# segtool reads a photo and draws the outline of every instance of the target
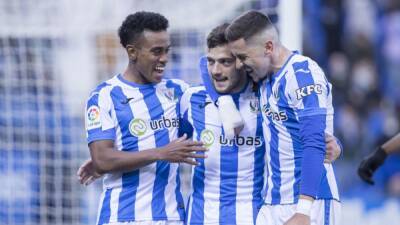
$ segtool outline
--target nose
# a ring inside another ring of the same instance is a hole
[[[215,64],[211,66],[211,71],[212,75],[219,75],[221,74],[221,70],[219,64],[220,63],[215,63]]]
[[[165,64],[168,62],[168,53],[164,53],[160,56],[159,61]]]

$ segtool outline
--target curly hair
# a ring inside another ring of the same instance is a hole
[[[156,32],[160,31],[164,31],[168,29],[169,24],[168,20],[162,15],[157,13],[141,11],[127,16],[120,27],[118,31],[119,36],[121,45],[125,48],[128,44],[133,43],[140,37],[144,30],[148,30]]]

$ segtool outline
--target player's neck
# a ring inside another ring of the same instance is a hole
[[[291,51],[284,47],[284,46],[281,45],[277,47],[277,53],[272,61],[271,65],[272,67],[272,72],[275,73],[279,71],[284,65],[292,53]]]
[[[123,78],[127,80],[128,81],[133,82],[137,84],[148,84],[149,82],[145,79],[144,78],[132,63],[129,63],[128,66],[123,74]]]
[[[233,94],[241,92],[245,87],[248,83],[248,81],[249,77],[245,74],[240,74],[240,78],[242,78],[237,82],[239,83],[235,86],[236,87],[232,89],[231,94]]]

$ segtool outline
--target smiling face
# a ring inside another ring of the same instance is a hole
[[[217,92],[225,94],[228,93],[235,93],[241,91],[246,84],[247,78],[244,74],[240,74],[239,70],[236,69],[235,58],[232,54],[228,46],[229,45],[223,45],[208,49],[207,55],[208,65],[208,70],[211,77],[212,82]]]
[[[127,47],[130,57],[134,62],[134,76],[135,82],[142,84],[152,83],[156,83],[160,82],[163,77],[164,72],[166,65],[168,61],[168,54],[170,47],[170,42],[169,35],[166,31],[152,32],[154,31],[145,30],[139,40],[135,45],[131,45]]]
[[[238,67],[244,69],[251,78],[256,82],[266,77],[271,67],[272,42],[268,42],[263,45],[258,43],[250,43],[242,38],[235,41],[230,42],[229,46],[232,52],[237,58],[237,63],[236,63]]]

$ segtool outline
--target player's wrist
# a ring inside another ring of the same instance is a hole
[[[296,213],[302,214],[308,216],[310,216],[313,202],[313,199],[305,198],[299,198],[296,208]]]
[[[380,147],[377,147],[373,155],[374,161],[376,162],[377,166],[381,165],[386,159],[388,155],[384,149],[383,150],[382,146],[378,146]]]

